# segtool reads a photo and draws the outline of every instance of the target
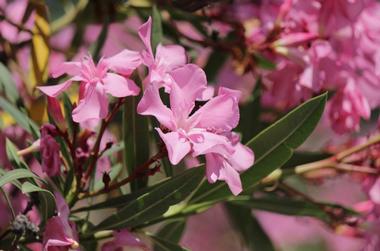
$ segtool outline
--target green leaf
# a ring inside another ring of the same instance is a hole
[[[245,207],[251,209],[263,210],[286,215],[299,216],[308,216],[317,218],[327,223],[330,223],[334,220],[328,212],[338,211],[337,210],[341,211],[340,215],[349,216],[354,216],[358,214],[354,211],[336,204],[328,203],[314,202],[310,202],[298,199],[286,198],[273,197],[257,198],[244,198],[245,196],[241,199],[232,201],[230,203]]]
[[[217,75],[229,56],[229,54],[224,51],[218,50],[214,50],[210,55],[208,58],[208,60],[204,70],[207,76],[208,81],[212,82],[216,81],[216,79]]]
[[[11,183],[20,179],[27,178],[38,178],[34,173],[29,170],[25,169],[17,169],[9,171],[8,171],[4,173],[4,174],[0,176],[0,187],[8,183]]]
[[[261,86],[262,84],[260,79],[258,79],[255,84],[255,88],[252,93],[250,99],[240,107],[240,119],[239,124],[236,130],[242,134],[242,142],[246,142],[251,139],[261,131],[266,128],[265,127],[264,123],[260,121],[260,116],[262,112],[261,103]]]
[[[40,203],[39,207],[43,220],[43,222],[46,222],[48,218],[52,217],[54,215],[55,211],[55,198],[53,194],[48,190],[41,188],[36,185],[26,181],[22,184],[22,188],[21,189],[24,194],[29,193],[37,192],[39,195],[39,199]]]
[[[136,113],[136,104],[138,99],[135,97],[127,97],[127,101],[123,107],[123,140],[126,146],[123,153],[124,159],[124,166],[126,165],[129,174],[133,173],[135,168],[144,163],[148,160],[150,156],[149,145],[149,125],[147,116],[142,116]],[[131,188],[132,192],[138,190],[146,186],[147,182],[147,179],[140,179],[130,183]]]
[[[272,70],[276,69],[276,64],[271,61],[262,55],[258,53],[255,53],[254,56],[254,58],[259,67],[264,68],[262,69]]]
[[[239,205],[229,204],[231,203],[226,203],[226,207],[229,218],[234,227],[241,235],[246,245],[253,251],[275,251],[274,246],[265,231],[261,226],[257,219],[252,215],[252,211],[248,208],[243,207]]]
[[[155,53],[157,45],[161,42],[162,42],[163,36],[163,30],[162,26],[161,15],[156,5],[153,5],[152,8],[152,28],[151,41],[153,52]]]
[[[324,109],[327,95],[323,94],[309,100],[295,109],[263,131],[247,143],[247,146],[251,148],[255,154],[255,162],[253,166],[241,175],[244,192],[249,192],[256,186],[259,181],[267,176],[272,172],[283,165],[292,155],[294,150],[304,142],[314,129],[320,118]],[[194,196],[191,203],[214,202],[218,202],[232,195],[224,181],[212,185],[205,182]]]
[[[12,164],[18,168],[22,168],[24,167],[22,164],[23,162],[18,155],[17,151],[18,151],[15,145],[7,138],[6,139],[6,150],[7,156],[9,160]]]
[[[157,236],[165,240],[169,241],[173,243],[179,243],[180,240],[185,229],[186,224],[185,220],[180,220],[178,221],[170,222],[160,229],[156,235]],[[162,251],[164,250],[158,245],[157,244],[153,250]]]
[[[20,109],[16,107],[7,101],[7,100],[2,97],[0,97],[0,108],[2,109],[10,115],[17,123],[19,125],[23,128],[28,132],[32,134],[35,138],[39,138],[39,128],[34,122],[29,119],[27,115],[20,111]]]
[[[169,207],[178,203],[186,199],[199,184],[203,177],[204,168],[194,168],[188,171],[190,172],[185,172],[160,184],[148,192],[143,194],[132,201],[99,224],[93,231],[119,229],[127,227],[134,227],[157,218],[161,216],[168,211]]]
[[[155,244],[155,251],[190,251],[176,244],[160,238],[156,236],[150,235]]]
[[[109,25],[109,20],[108,16],[105,16],[101,31],[97,39],[94,44],[91,45],[90,50],[91,53],[96,62],[97,60],[98,62],[100,53],[105,43],[107,37]]]
[[[10,73],[6,67],[1,63],[0,64],[0,90],[4,93],[6,97],[11,103],[16,104],[20,97],[17,90],[16,85],[12,78]]]

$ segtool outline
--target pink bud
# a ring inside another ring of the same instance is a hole
[[[59,101],[56,98],[47,96],[48,106],[47,108],[49,114],[56,124],[60,130],[65,131],[67,129],[65,121],[60,105]]]

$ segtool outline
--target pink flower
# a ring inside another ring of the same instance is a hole
[[[101,250],[104,251],[116,251],[123,250],[123,247],[136,248],[139,250],[147,251],[149,250],[147,246],[140,239],[134,235],[127,229],[122,229],[124,230],[116,231],[114,233],[114,239],[111,241],[107,242],[103,244]]]
[[[60,152],[60,147],[53,137],[56,132],[56,128],[52,125],[46,124],[41,127],[41,131],[40,148],[42,160],[42,170],[49,176],[56,176],[60,174],[60,170],[61,162],[59,154]]]
[[[160,123],[165,129],[156,128],[167,148],[170,162],[175,165],[179,163],[187,154],[191,153],[193,158],[202,155],[206,155],[207,165],[206,163],[208,181],[213,183],[217,180],[224,180],[229,186],[232,192],[236,195],[242,191],[241,182],[239,176],[239,172],[243,171],[250,167],[253,163],[253,154],[251,150],[237,142],[238,138],[233,134],[230,131],[237,126],[239,120],[238,97],[238,92],[225,88],[220,88],[217,96],[211,99],[204,105],[194,112],[195,105],[195,101],[201,98],[206,88],[207,81],[204,72],[199,68],[193,65],[187,65],[173,71],[170,75],[173,80],[170,95],[170,109],[163,104],[160,98],[157,85],[152,85],[147,88],[144,94],[146,98],[140,102],[137,108],[138,113],[145,115],[154,115]],[[239,156],[239,161],[235,158]]]
[[[74,109],[72,115],[74,121],[79,123],[87,121],[97,120],[105,118],[108,113],[108,104],[107,93],[115,97],[137,96],[139,92],[139,87],[131,80],[127,78],[137,66],[135,65],[129,66],[128,62],[134,61],[137,56],[133,54],[127,54],[123,61],[126,65],[118,67],[119,59],[119,55],[105,59],[101,59],[96,66],[94,62],[90,56],[86,57],[80,62],[64,62],[58,72],[52,75],[57,78],[65,73],[73,77],[60,84],[52,86],[42,86],[38,87],[42,92],[51,97],[55,97],[71,86],[73,81],[80,81],[80,98],[78,106]]]
[[[45,229],[43,236],[43,241],[44,251],[67,250],[79,250],[79,245],[77,241],[78,239],[77,234],[74,223],[69,222],[69,208],[61,194],[55,193],[56,200],[56,204],[58,215],[53,217],[48,220],[46,224]]]
[[[167,91],[170,91],[170,87],[171,79],[168,73],[178,67],[185,65],[187,61],[185,50],[182,46],[176,45],[166,45],[158,44],[155,55],[153,52],[151,44],[151,38],[152,22],[150,17],[147,22],[140,26],[138,33],[140,38],[143,42],[145,46],[145,50],[141,51],[142,60],[143,64],[147,66],[149,70],[149,74],[145,80],[146,83],[150,83],[157,82],[164,86]]]
[[[351,81],[341,89],[337,92],[331,100],[329,106],[329,114],[331,122],[331,125],[335,132],[342,134],[347,132],[358,131],[360,124],[360,118],[369,119],[371,110],[367,101],[364,97]]]

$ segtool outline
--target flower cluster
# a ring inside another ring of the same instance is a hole
[[[39,88],[42,92],[51,97],[56,97],[70,86],[74,82],[80,82],[79,104],[73,111],[72,117],[75,122],[85,123],[106,118],[108,114],[108,99],[106,93],[116,97],[136,96],[141,91],[131,78],[131,74],[142,64],[148,67],[149,72],[144,81],[144,92],[137,108],[138,113],[144,115],[153,115],[159,122],[161,127],[156,129],[167,148],[169,160],[174,165],[178,164],[184,157],[191,154],[192,159],[205,154],[206,162],[206,171],[209,182],[213,183],[219,180],[224,180],[236,196],[243,190],[239,174],[253,165],[254,157],[253,152],[247,147],[241,144],[238,134],[230,131],[237,126],[239,119],[239,92],[225,88],[220,88],[214,98],[213,89],[208,88],[206,76],[203,70],[195,64],[188,64],[184,48],[177,45],[158,45],[154,55],[151,44],[151,18],[141,26],[138,33],[140,38],[145,45],[145,49],[139,52],[126,49],[111,57],[100,59],[99,63],[95,64],[90,56],[86,57],[80,62],[65,62],[53,76],[58,77],[65,73],[72,77],[60,84],[52,86],[40,86]],[[165,92],[169,94],[170,108],[164,105],[159,94],[160,88],[164,88]],[[195,102],[202,102],[206,103],[198,109]]]
[[[379,66],[379,57],[378,48],[380,41],[380,27],[377,21],[380,5],[376,0],[319,0],[305,1],[297,0],[249,2],[244,0],[235,2],[230,6],[221,8],[220,15],[227,12],[231,20],[239,20],[245,31],[246,46],[249,54],[254,55],[260,54],[276,64],[275,69],[269,69],[253,68],[255,75],[262,78],[263,87],[262,103],[265,107],[269,107],[284,111],[295,106],[314,95],[327,90],[336,93],[331,99],[327,113],[332,128],[335,132],[340,134],[358,131],[361,119],[369,119],[372,109],[378,107],[380,100],[378,95],[373,95],[379,87],[380,77],[378,70]],[[252,88],[249,82],[246,88]],[[238,64],[245,64],[245,60]]]

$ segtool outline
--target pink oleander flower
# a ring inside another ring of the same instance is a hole
[[[119,251],[123,250],[123,247],[132,248],[136,249],[137,250],[148,251],[150,250],[145,243],[140,240],[139,238],[134,235],[127,229],[122,229],[124,230],[116,231],[113,233],[114,237],[115,238],[111,241],[104,243],[101,248],[102,251]]]
[[[61,162],[60,157],[60,146],[53,137],[56,133],[56,128],[52,125],[46,124],[41,127],[40,149],[42,161],[42,170],[50,177],[59,175],[60,173]]]
[[[367,101],[365,98],[355,86],[352,82],[349,82],[337,92],[331,100],[329,104],[329,116],[331,121],[331,125],[335,132],[341,134],[358,130],[360,125],[360,118],[369,119],[371,110]]]
[[[194,111],[196,100],[201,98],[206,88],[207,81],[204,72],[199,68],[194,65],[187,65],[171,72],[170,75],[173,81],[170,94],[170,109],[163,104],[159,95],[158,86],[153,84],[147,88],[144,94],[146,98],[140,102],[137,108],[138,113],[145,115],[151,115],[156,117],[164,129],[156,128],[167,148],[170,162],[175,165],[179,163],[185,156],[191,153],[192,157],[196,157],[200,155],[205,155],[207,160],[206,167],[206,172],[209,182],[213,183],[217,180],[225,180],[231,191],[236,195],[240,193],[242,189],[239,173],[249,168],[253,164],[254,156],[252,151],[238,142],[238,137],[230,131],[237,126],[239,119],[238,96],[237,92],[226,88],[220,88],[217,96],[211,99],[198,110]]]
[[[78,123],[102,119],[106,117],[108,113],[108,99],[106,93],[116,97],[137,96],[140,90],[138,86],[128,77],[138,65],[125,65],[117,66],[119,59],[119,55],[105,59],[103,57],[96,65],[90,56],[86,57],[80,62],[65,62],[58,71],[53,74],[53,77],[58,77],[66,73],[72,77],[66,81],[60,84],[52,86],[42,86],[38,87],[42,92],[51,97],[55,97],[70,87],[73,81],[80,81],[80,98],[78,106],[73,111],[72,116],[74,121]],[[126,55],[124,61],[134,61],[136,55]]]
[[[170,91],[170,87],[171,79],[169,73],[176,68],[185,65],[187,61],[185,50],[182,46],[176,45],[166,45],[158,44],[154,55],[151,44],[151,38],[152,22],[150,17],[147,22],[140,26],[138,33],[140,38],[143,42],[145,46],[145,50],[141,51],[142,60],[143,64],[147,66],[149,70],[149,74],[145,80],[145,82],[150,83],[157,82],[164,86],[167,91]]]
[[[46,224],[45,229],[43,236],[43,243],[44,251],[58,251],[79,250],[78,238],[74,223],[69,221],[69,215],[70,213],[69,208],[61,194],[55,193],[57,212],[58,210],[58,215],[53,217],[48,220]]]

